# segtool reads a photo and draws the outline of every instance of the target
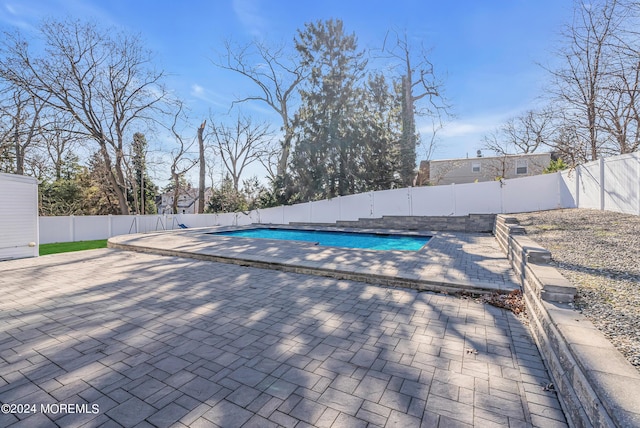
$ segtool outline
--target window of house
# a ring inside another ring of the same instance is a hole
[[[480,173],[481,169],[481,164],[478,162],[473,162],[472,165],[472,172],[475,173]]]
[[[526,174],[528,173],[528,161],[525,159],[518,159],[520,160],[516,160],[516,173],[517,175]]]

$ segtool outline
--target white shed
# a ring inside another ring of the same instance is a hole
[[[0,260],[30,257],[35,257],[39,255],[38,242],[38,186],[36,178],[18,175],[0,173]]]

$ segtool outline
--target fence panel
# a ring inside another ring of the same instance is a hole
[[[601,184],[600,179],[600,165],[598,161],[581,166],[577,169],[579,182],[578,187],[580,194],[579,198],[580,208],[601,209],[600,196],[600,188]]]
[[[235,213],[221,213],[217,215],[217,221],[220,226],[229,226],[236,225],[236,217]]]
[[[412,215],[419,216],[447,216],[454,215],[455,209],[454,205],[455,201],[453,194],[454,185],[445,185],[441,186],[430,186],[413,188],[411,192],[412,199],[411,203],[412,209]]]
[[[637,155],[604,159],[604,209],[631,214],[638,214],[639,200],[638,190],[639,185],[638,180],[638,170],[640,167],[640,159]]]
[[[72,222],[74,229],[74,241],[80,241],[106,239],[109,235],[109,227],[108,216],[72,216]]]
[[[283,219],[285,225],[291,222],[310,222],[311,220],[310,209],[311,211],[311,204],[307,203],[294,204],[296,205],[286,206],[284,209],[284,214]]]
[[[259,223],[267,224],[271,223],[272,224],[283,224],[283,212],[286,207],[282,206],[278,206],[280,207],[275,207],[263,209],[259,210]]]
[[[493,181],[489,182],[473,183],[456,185],[453,187],[455,200],[455,216],[462,216],[470,214],[481,214],[501,212],[501,205],[500,182]]]
[[[252,220],[250,215],[248,214],[250,213],[238,212],[240,213],[236,213],[236,220],[235,224],[239,226],[244,226],[252,224]]]
[[[71,224],[71,217],[67,216],[62,217],[39,217],[39,243],[43,244],[59,242],[72,242],[74,239]]]
[[[143,233],[155,231],[164,229],[164,223],[163,216],[157,215],[139,215],[136,216],[138,223],[138,232]]]
[[[311,221],[315,223],[335,223],[339,219],[340,213],[340,203],[339,198],[335,198],[328,200],[323,200],[315,201],[311,203]]]
[[[135,224],[135,216],[126,215],[126,216],[115,215],[113,216],[105,216],[111,223],[111,235],[113,236],[127,234],[136,233]]]
[[[403,188],[401,189],[385,190],[372,192],[372,198],[373,210],[372,217],[382,217],[383,215],[392,216],[411,216],[411,188]]]
[[[503,212],[507,213],[528,212],[560,208],[560,203],[559,182],[560,178],[558,174],[545,174],[541,175],[506,180],[505,184],[502,188]]]
[[[372,199],[371,192],[360,194],[338,197],[338,199],[340,206],[340,211],[339,220],[354,221],[363,218],[368,218],[372,217]]]
[[[578,203],[577,184],[578,183],[576,170],[561,171],[560,174],[559,180],[560,204],[561,208],[576,208]]]

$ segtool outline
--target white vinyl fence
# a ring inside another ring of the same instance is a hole
[[[612,211],[630,214],[640,215],[640,152],[606,158],[602,158],[596,161],[590,162],[578,167],[574,170],[562,172],[562,206],[569,208],[578,207]]]
[[[180,223],[190,228],[220,225],[247,225],[253,223],[287,224],[291,222],[320,223],[333,223],[339,220],[357,220],[361,218],[378,218],[385,215],[408,216],[461,216],[469,214],[512,213],[576,207],[602,209],[640,215],[640,153],[634,153],[604,159],[586,164],[571,171],[506,180],[502,182],[491,182],[395,189],[338,197],[332,199],[257,210],[246,213],[160,215],[40,217],[40,243],[61,242],[102,239],[117,235],[162,230],[178,229]]]
[[[100,239],[123,234],[178,229],[180,223],[190,228],[220,225],[247,225],[253,223],[286,224],[292,222],[333,223],[339,220],[357,220],[361,218],[375,218],[385,215],[430,216],[460,216],[470,214],[525,212],[561,208],[561,174],[550,174],[507,180],[503,182],[487,182],[455,185],[419,187],[379,191],[339,197],[332,199],[264,209],[243,213],[203,214],[103,216],[74,216],[40,217],[40,243],[65,242]]]

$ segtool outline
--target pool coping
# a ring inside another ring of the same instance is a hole
[[[507,293],[520,288],[516,281],[502,273],[492,276],[490,271],[474,265],[485,252],[481,251],[461,264],[455,257],[465,257],[466,251],[459,252],[449,241],[457,241],[480,235],[491,239],[500,252],[493,235],[419,230],[413,231],[335,227],[307,227],[268,224],[254,224],[243,226],[208,227],[117,236],[108,239],[108,247],[132,251],[182,257],[268,269],[365,282],[373,284],[427,291],[481,295],[496,293]],[[257,227],[407,235],[412,236],[431,236],[429,242],[419,251],[386,251],[317,246],[307,242],[244,238],[241,243],[233,242],[233,237],[217,236],[209,232],[249,229]],[[504,264],[508,267],[508,261],[504,257]],[[165,239],[170,235],[172,240]]]

